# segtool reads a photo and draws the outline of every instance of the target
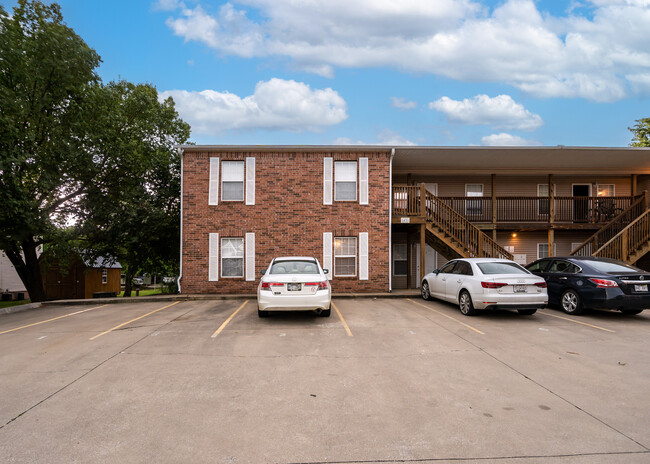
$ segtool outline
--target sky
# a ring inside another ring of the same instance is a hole
[[[271,144],[275,145],[504,146],[628,146],[632,138],[629,128],[639,119],[650,117],[650,0],[488,1],[456,0],[233,0],[229,2],[201,0],[60,0],[64,21],[103,57],[98,73],[104,82],[121,79],[155,85],[161,99],[173,97],[180,116],[192,126],[191,141],[198,144],[231,145]],[[0,4],[9,12],[17,2],[0,0]]]

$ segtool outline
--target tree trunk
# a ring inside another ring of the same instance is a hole
[[[132,281],[135,275],[135,271],[128,269],[125,275],[125,288],[124,292],[123,297],[129,297],[131,296],[132,286]]]
[[[40,302],[45,300],[46,296],[41,273],[37,253],[37,245],[31,240],[22,242],[22,256],[19,249],[6,250],[6,254],[24,284],[27,291],[32,302]]]

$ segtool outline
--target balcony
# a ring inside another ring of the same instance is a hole
[[[530,226],[562,225],[578,228],[595,228],[606,224],[625,210],[635,201],[646,194],[634,196],[594,197],[529,197],[519,196],[497,197],[438,197],[438,199],[475,224],[486,224],[509,226]],[[422,204],[424,186],[393,185],[393,214],[396,218],[395,222],[400,222],[400,217],[423,217],[427,205]]]

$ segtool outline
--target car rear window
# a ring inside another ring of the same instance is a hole
[[[633,266],[622,263],[609,262],[605,261],[590,261],[592,260],[584,262],[591,267],[598,271],[605,273],[633,272],[645,272]]]
[[[483,274],[487,275],[500,274],[531,274],[527,270],[515,263],[499,262],[476,263]]]
[[[315,274],[319,273],[318,266],[315,261],[293,260],[291,261],[282,261],[276,262],[271,266],[270,274]]]

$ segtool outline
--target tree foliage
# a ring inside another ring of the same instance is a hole
[[[159,103],[156,88],[150,85],[135,85],[124,81],[102,85],[95,71],[101,58],[71,29],[65,25],[58,4],[47,6],[38,1],[20,0],[11,17],[0,6],[0,163],[0,247],[10,259],[34,301],[45,299],[36,250],[41,244],[60,251],[73,242],[114,255],[131,268],[131,257],[137,254],[123,237],[133,237],[146,232],[149,223],[155,224],[150,240],[139,240],[151,246],[165,242],[154,235],[170,234],[169,243],[179,244],[172,227],[163,230],[159,227],[179,221],[179,161],[174,146],[185,142],[189,136],[189,126],[178,117],[171,99]],[[144,253],[148,259],[156,261],[167,252],[151,248]]]
[[[631,146],[640,147],[650,147],[650,118],[644,118],[642,119],[636,120],[637,125],[628,129],[635,135],[631,143]]]

